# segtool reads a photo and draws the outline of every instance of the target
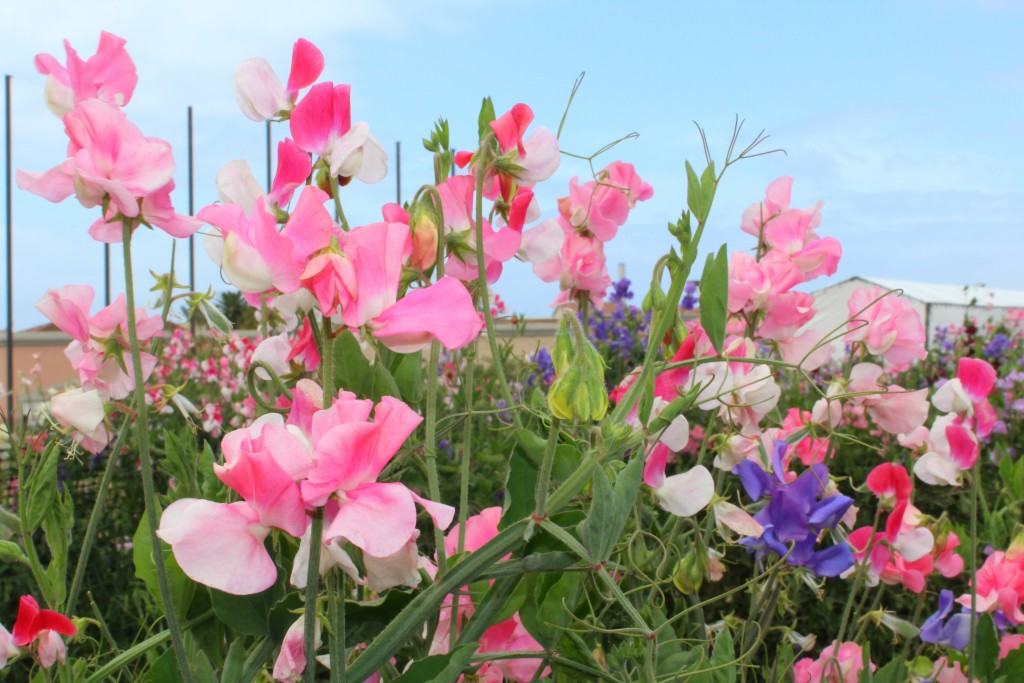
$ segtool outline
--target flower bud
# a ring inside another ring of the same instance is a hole
[[[410,258],[410,265],[424,272],[436,263],[438,240],[438,228],[433,212],[428,206],[418,205],[413,208],[410,220],[410,226],[412,237],[412,254]]]
[[[604,382],[604,363],[599,353],[586,337],[576,317],[571,315],[563,315],[556,338],[553,357],[556,373],[556,378],[549,391],[547,399],[549,408],[555,417],[567,420],[594,421],[601,420],[607,411],[608,397]],[[573,328],[572,333],[568,330],[571,324]]]
[[[672,578],[673,583],[678,590],[685,595],[696,594],[702,586],[707,570],[707,560],[703,553],[691,551],[677,562]]]

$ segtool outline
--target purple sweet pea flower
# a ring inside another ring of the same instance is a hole
[[[772,450],[772,476],[752,461],[746,460],[738,464],[733,471],[738,477],[747,495],[755,501],[768,497],[768,503],[753,516],[765,528],[762,536],[756,539],[747,538],[740,542],[754,552],[759,560],[769,551],[785,557],[790,565],[804,566],[817,575],[827,577],[837,576],[853,565],[854,559],[847,543],[838,543],[826,549],[817,550],[817,541],[823,530],[834,529],[853,502],[849,497],[839,494],[822,498],[828,479],[827,466],[819,464],[810,467],[792,482],[787,483],[783,463],[788,443],[777,440]]]
[[[923,642],[939,645],[948,646],[959,651],[965,650],[970,637],[970,615],[968,610],[950,616],[954,603],[954,593],[945,588],[940,594],[938,610],[926,619],[920,629],[920,637]]]

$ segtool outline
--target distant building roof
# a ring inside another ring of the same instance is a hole
[[[929,283],[883,278],[856,276],[822,289],[827,289],[853,281],[861,281],[891,290],[896,289],[902,290],[904,296],[929,304],[943,304],[965,306],[1008,308],[1024,308],[1024,290],[1015,290],[991,288],[984,285],[962,285]]]

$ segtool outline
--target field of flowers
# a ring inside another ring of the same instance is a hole
[[[821,206],[791,207],[792,178],[778,178],[739,216],[711,216],[717,190],[733,165],[770,154],[761,133],[747,140],[740,124],[717,163],[701,130],[707,159],[680,168],[688,204],[667,227],[674,241],[645,284],[611,281],[604,250],[654,190],[630,163],[606,160],[615,144],[583,159],[559,150],[560,131],[536,125],[527,104],[500,111],[485,97],[476,131],[453,131],[440,119],[424,140],[436,177],[403,206],[388,203],[370,223],[349,222],[344,199],[387,174],[387,157],[365,122],[353,122],[349,85],[320,81],[324,58],[312,42],[297,40],[285,85],[264,59],[246,60],[236,72],[236,97],[246,118],[287,125],[270,191],[265,193],[244,161],[230,163],[216,176],[220,200],[187,217],[172,207],[174,158],[167,142],[146,136],[125,115],[138,79],[122,39],[105,32],[93,57],[38,55],[47,104],[64,122],[69,155],[45,173],[19,172],[19,187],[52,202],[73,198],[95,213],[88,233],[123,250],[126,292],[97,312],[88,285],[62,285],[43,294],[36,307],[72,339],[65,353],[80,380],[10,427],[3,465],[12,473],[0,502],[0,679],[16,681],[464,681],[937,682],[1024,681],[1024,313],[929,332],[900,292],[865,286],[850,296],[847,321],[832,331],[809,328],[816,300],[800,286],[835,273],[843,251]],[[132,236],[145,228],[182,238],[199,233],[209,254],[252,308],[259,334],[240,337],[208,293],[187,292],[170,273],[157,277],[158,311],[137,307],[132,277]],[[560,326],[551,346],[522,357],[494,332],[504,307],[492,291],[511,258],[528,261],[539,279],[560,285],[553,307]],[[533,189],[551,178],[564,159],[581,167],[552,214],[539,205]],[[747,237],[747,250],[712,249],[698,271],[697,256],[738,226]],[[173,307],[184,306],[196,331],[166,322]]]

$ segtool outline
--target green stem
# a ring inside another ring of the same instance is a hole
[[[125,420],[118,432],[112,447],[108,449],[107,460],[88,522],[64,610],[68,614],[73,614],[84,577],[85,572],[99,526],[99,522],[106,503],[107,494],[115,465],[120,452],[122,440],[132,422],[129,418]]]
[[[556,417],[552,417],[549,433],[536,485],[535,498],[536,503],[534,517],[538,519],[543,518],[551,477],[555,452],[557,447],[560,425],[560,420]]]
[[[303,647],[307,661],[304,677],[306,683],[314,683],[316,679],[315,638],[317,611],[317,601],[319,590],[319,568],[322,545],[323,518],[321,509],[317,509],[313,514],[310,532],[309,553],[305,594],[303,642]]]
[[[480,304],[483,311],[492,362],[502,395],[512,415],[515,427],[520,430],[523,426],[506,377],[499,347],[489,298],[483,240],[483,187],[487,170],[485,159],[479,159],[476,176],[475,199],[475,244],[480,292]],[[486,148],[482,142],[481,153]]]
[[[981,476],[980,455],[974,463],[972,473],[971,512],[970,527],[970,563],[971,579],[970,583],[971,595],[971,603],[968,658],[968,675],[973,679],[976,674],[976,654],[977,608],[977,550],[978,528],[978,504]]]
[[[475,370],[476,360],[475,353],[467,353],[466,357],[468,362],[463,376],[466,413],[463,436],[463,445],[460,463],[460,485],[458,518],[459,528],[458,534],[457,553],[463,553],[465,546],[466,522],[468,517],[469,501],[469,485],[472,445],[473,417],[475,382]]]
[[[427,388],[425,414],[425,456],[428,490],[431,500],[441,501],[437,463],[437,402],[440,355],[440,344],[436,339],[431,342],[427,372]],[[435,550],[439,574],[444,574],[447,560],[444,543],[444,531],[436,525],[433,525]],[[445,269],[444,224],[443,213],[438,226],[438,246],[435,271],[438,281],[444,276]],[[436,203],[440,208],[440,198]]]
[[[332,628],[329,647],[330,651],[330,683],[339,683],[344,682],[347,656],[346,651],[346,620],[344,600],[346,577],[339,567],[331,571],[328,576],[328,606]]]
[[[348,670],[350,681],[363,681],[382,666],[400,648],[413,640],[426,619],[438,609],[446,595],[475,580],[505,555],[523,543],[523,532],[528,520],[523,518],[508,526],[484,546],[453,566],[449,572],[428,588],[420,592],[374,639]],[[590,480],[597,458],[587,458],[549,498],[546,514],[552,514],[573,499]]]
[[[335,209],[336,217],[344,231],[349,231],[350,227],[343,210],[340,198],[340,186],[337,177],[332,174],[330,178],[330,187]]]
[[[134,660],[142,656],[150,650],[171,638],[169,630],[165,630],[137,644],[113,658],[90,675],[82,683],[100,683],[104,681],[109,681],[112,675]],[[204,622],[214,614],[212,610],[184,624],[187,629]]]
[[[128,338],[134,378],[134,396],[136,412],[136,429],[141,467],[145,509],[161,601],[168,627],[178,669],[185,683],[190,683],[192,679],[181,631],[174,605],[165,563],[163,547],[157,533],[158,524],[157,507],[152,459],[150,451],[148,413],[146,402],[140,346],[137,336],[131,247],[132,227],[130,220],[125,219],[123,230],[123,248]]]

